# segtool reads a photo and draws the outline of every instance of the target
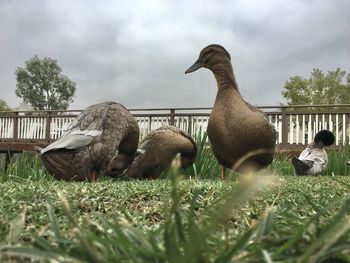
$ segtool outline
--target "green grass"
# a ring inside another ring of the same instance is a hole
[[[26,152],[22,154],[15,154],[12,158],[10,164],[6,170],[4,166],[4,161],[0,171],[0,182],[11,181],[17,182],[51,180],[52,182],[53,177],[47,173],[41,162],[40,158],[35,154],[30,152]]]
[[[140,181],[106,181],[95,184],[79,183],[32,181],[21,183],[8,181],[0,185],[0,194],[3,198],[0,207],[0,239],[2,260],[24,256],[35,259],[48,258],[69,262],[84,262],[88,261],[105,262],[117,261],[136,262],[227,262],[231,259],[260,262],[265,257],[275,261],[308,262],[313,258],[320,259],[346,257],[350,248],[349,225],[350,200],[347,195],[349,189],[350,177],[340,177],[336,180],[332,177],[261,176],[256,178],[229,180],[225,182],[209,180],[182,180],[172,183],[168,180]],[[224,233],[228,231],[228,245],[225,246]]]
[[[193,166],[185,170],[184,173],[187,176],[193,178],[198,178],[202,179],[207,178],[215,178],[220,172],[221,168],[215,157],[208,144],[208,138],[206,133],[202,134],[201,129],[195,133],[194,139],[197,144],[197,154],[195,162]]]
[[[226,181],[219,180],[220,168],[206,143],[206,138],[197,136],[198,154],[194,167],[183,171],[172,167],[163,175],[169,179],[138,181],[103,179],[95,184],[57,181],[45,172],[38,158],[29,153],[16,157],[6,171],[2,170],[0,177],[0,262],[17,262],[31,260],[35,262],[239,262],[350,262],[350,199],[348,195],[350,187],[349,167],[344,166],[344,161],[349,158],[349,150],[329,152],[329,167],[324,176],[314,177],[296,177],[290,160],[286,158],[276,159],[269,168],[254,175],[241,176],[231,173]]]
[[[341,150],[337,150],[339,151],[333,150],[328,152],[328,166],[325,175],[350,175],[350,167],[345,165],[344,166],[345,161],[350,160],[350,149],[348,145]]]

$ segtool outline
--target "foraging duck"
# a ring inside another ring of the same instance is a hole
[[[105,102],[98,104],[92,105],[79,114],[63,135],[56,141],[50,144],[45,149],[35,148],[40,151],[41,158],[47,170],[58,179],[82,181],[80,180],[87,180],[95,182],[112,158],[118,149],[118,154],[128,157],[123,164],[125,169],[132,161],[138,144],[139,136],[139,128],[136,120],[123,105],[113,102]]]
[[[137,156],[142,152],[138,149],[133,155],[128,155],[120,153],[116,156],[112,158],[111,162],[107,165],[102,173],[104,177],[105,176],[114,177],[112,178],[120,177],[126,170],[130,165],[136,156]]]
[[[265,113],[246,102],[242,97],[239,91],[233,71],[232,67],[230,54],[220,45],[213,44],[206,47],[201,51],[198,59],[190,68],[186,70],[185,74],[193,72],[203,67],[211,70],[215,77],[217,82],[218,90],[213,108],[211,112],[207,129],[209,139],[215,156],[219,162],[223,167],[221,175],[222,179],[224,178],[224,167],[229,168],[242,173],[253,170],[258,170],[267,166],[272,162],[275,150],[276,132],[274,128],[270,123]]]
[[[295,169],[297,175],[318,175],[322,173],[326,170],[328,162],[328,157],[326,152],[323,146],[329,146],[333,144],[335,140],[334,134],[330,131],[326,130],[320,130],[315,136],[313,142],[308,145],[305,150],[303,150],[298,158],[293,157],[292,162]]]
[[[184,168],[191,166],[195,161],[197,150],[197,145],[189,134],[173,126],[165,125],[149,133],[141,142],[134,160],[128,169],[124,174],[124,176],[132,178],[145,178],[154,179],[160,176],[161,173],[168,167],[169,167],[176,154],[181,153],[181,167]],[[120,172],[120,162],[122,161],[120,157],[116,157],[111,163],[110,171],[115,171]]]

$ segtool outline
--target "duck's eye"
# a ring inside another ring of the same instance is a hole
[[[203,61],[203,63],[207,64],[211,59],[212,58],[214,54],[212,53],[208,53],[204,56]]]

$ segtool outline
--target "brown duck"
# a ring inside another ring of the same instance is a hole
[[[132,161],[138,144],[139,136],[139,128],[136,120],[123,105],[113,102],[104,102],[89,107],[79,114],[67,130],[60,138],[43,149],[35,148],[40,151],[41,157],[46,169],[58,179],[82,181],[83,180],[95,181],[101,174],[116,152],[124,157],[124,170]]]
[[[268,165],[272,162],[275,149],[276,136],[276,132],[264,113],[248,103],[241,96],[236,82],[231,63],[231,58],[228,52],[222,46],[213,44],[206,47],[201,51],[198,60],[184,73],[191,73],[203,67],[212,71],[217,81],[218,90],[214,105],[210,116],[207,130],[214,154],[219,162],[223,166],[240,172],[244,172],[248,170],[258,170]],[[222,179],[224,176],[224,167],[222,170]]]
[[[165,125],[153,131],[142,140],[138,149],[135,159],[132,163],[129,168],[124,174],[124,176],[132,178],[148,178],[153,179],[159,177],[162,172],[168,167],[169,167],[176,154],[181,153],[181,167],[184,168],[191,166],[195,161],[197,150],[196,144],[190,135],[174,126]],[[121,169],[121,165],[123,162],[123,156],[117,156],[111,163],[109,171],[112,176],[120,175]]]

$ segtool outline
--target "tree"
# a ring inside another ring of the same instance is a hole
[[[73,100],[74,94],[76,89],[75,84],[66,76],[61,73],[61,69],[57,63],[57,61],[47,57],[41,59],[36,56],[25,62],[25,68],[18,67],[15,73],[17,81],[16,95],[23,99],[24,103],[31,104],[35,110],[65,110]]]
[[[291,77],[286,83],[284,87],[285,90],[282,93],[283,97],[287,99],[287,103],[290,105],[307,104],[305,105],[328,104],[337,104],[350,103],[350,74],[346,75],[346,72],[338,68],[334,71],[329,71],[326,75],[319,69],[313,69],[313,70],[309,79],[305,79],[299,76]]]
[[[0,99],[0,111],[10,111],[11,109],[5,101]]]

